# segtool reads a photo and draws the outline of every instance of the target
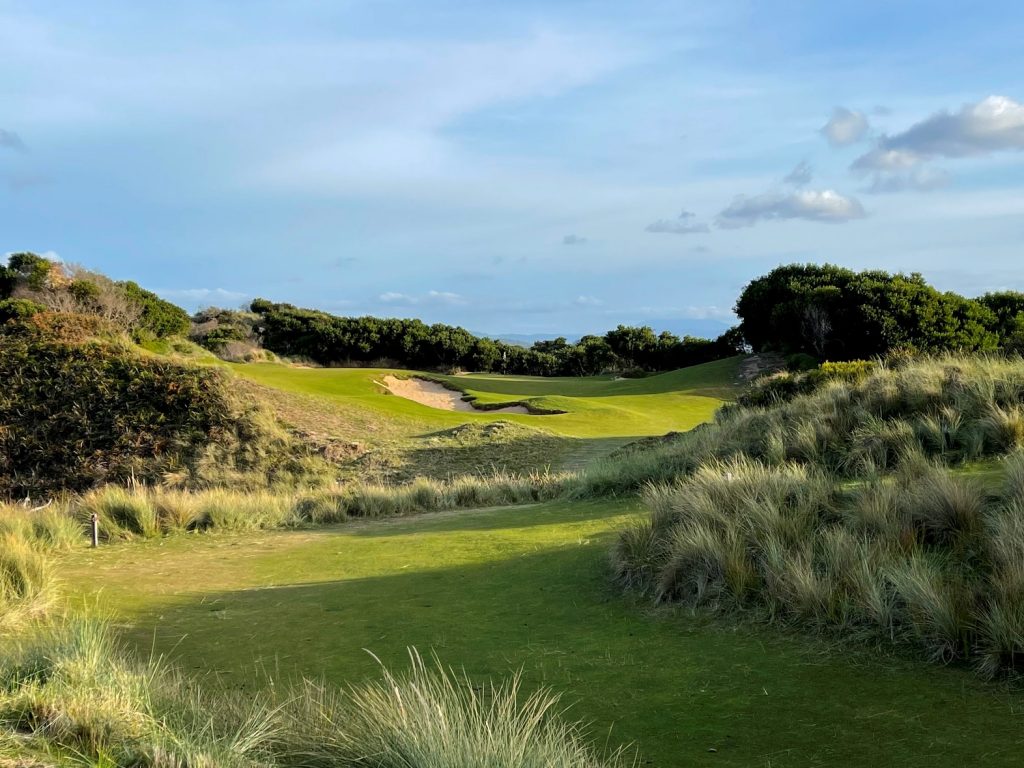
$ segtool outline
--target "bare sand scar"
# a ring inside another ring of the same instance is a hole
[[[492,409],[481,409],[473,407],[471,403],[464,400],[461,392],[451,390],[438,383],[416,378],[402,379],[390,375],[383,377],[383,383],[389,391],[396,395],[430,407],[461,412],[529,414],[529,410],[523,406],[518,405]]]

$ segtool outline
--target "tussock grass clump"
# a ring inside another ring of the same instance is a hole
[[[55,582],[45,557],[36,549],[32,547],[30,541],[11,533],[0,533],[0,632],[10,631],[26,622],[44,615],[51,606],[55,596]]]
[[[774,466],[746,458],[709,462],[686,479],[650,486],[644,494],[651,515],[622,533],[613,551],[613,568],[622,585],[664,601],[721,613],[740,612],[766,621],[915,647],[933,662],[967,661],[987,676],[1021,668],[1024,655],[1024,452],[1008,457],[1006,489],[995,497],[974,481],[919,457],[903,462],[895,474],[881,474],[855,485],[798,462]]]
[[[152,538],[161,532],[155,508],[148,493],[118,486],[108,486],[88,493],[81,500],[78,510],[87,521],[93,514],[97,515],[101,534],[107,538],[129,538],[133,537]]]
[[[41,549],[65,549],[81,542],[84,532],[83,527],[71,511],[68,502],[62,499],[51,502],[42,508],[29,508],[22,505],[4,504],[0,502],[0,535],[9,534],[28,542]]]
[[[269,744],[275,728],[273,708],[264,701],[240,702],[237,697],[213,696],[190,684],[159,661],[136,662],[115,642],[110,626],[101,620],[58,620],[31,628],[6,645],[0,659],[0,729],[21,735],[21,741],[38,753],[53,756],[75,755],[80,765],[185,766],[240,768],[273,765]]]
[[[369,765],[381,768],[596,768],[623,764],[620,753],[604,758],[593,749],[581,728],[562,719],[557,697],[543,690],[525,695],[518,676],[500,684],[477,685],[467,677],[445,669],[438,663],[430,668],[413,649],[410,669],[402,674],[383,670],[382,679],[342,692],[309,682],[285,709],[286,727],[282,730],[281,747],[285,764],[323,767]]]

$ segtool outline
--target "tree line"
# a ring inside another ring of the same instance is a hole
[[[460,369],[484,372],[547,376],[591,376],[607,371],[645,371],[670,370],[735,355],[741,341],[735,332],[729,332],[714,340],[679,336],[666,332],[657,335],[650,327],[620,326],[602,336],[589,334],[572,343],[564,337],[538,342],[528,348],[474,335],[460,327],[443,324],[427,324],[417,319],[336,316],[323,312],[257,298],[245,313],[213,308],[197,314],[193,328],[193,339],[216,352],[235,342],[253,342],[281,356],[307,359],[321,365],[378,364],[423,369]]]
[[[974,299],[936,289],[919,274],[890,273],[880,270],[855,271],[833,265],[793,264],[779,267],[745,285],[734,306],[741,323],[714,340],[656,332],[651,327],[622,325],[602,335],[587,335],[574,342],[562,337],[525,347],[471,334],[461,327],[410,319],[341,316],[257,298],[246,310],[207,308],[190,317],[184,310],[129,281],[113,281],[106,276],[31,253],[15,253],[0,268],[0,324],[42,312],[92,315],[140,340],[184,335],[229,359],[242,359],[255,349],[308,360],[321,365],[390,365],[421,369],[454,369],[543,376],[580,376],[612,371],[637,373],[675,369],[727,357],[745,349],[835,361],[869,359],[898,352],[908,354],[956,351],[1024,353],[1024,293],[1000,290]]]

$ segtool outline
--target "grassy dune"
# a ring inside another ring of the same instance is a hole
[[[472,513],[445,513],[401,520],[351,523],[344,528],[240,535],[186,536],[64,555],[58,565],[66,584],[82,599],[99,600],[125,627],[127,637],[141,648],[171,654],[190,672],[215,674],[228,685],[248,689],[302,673],[348,684],[378,676],[377,664],[364,649],[399,667],[409,645],[435,650],[443,662],[465,668],[472,677],[504,677],[522,666],[526,688],[548,685],[574,703],[570,716],[591,722],[594,742],[635,742],[648,766],[1016,765],[1024,737],[1019,730],[1019,699],[996,685],[979,683],[966,672],[824,645],[818,641],[665,613],[654,616],[623,600],[608,580],[607,552],[617,530],[641,514],[635,502],[542,505]]]

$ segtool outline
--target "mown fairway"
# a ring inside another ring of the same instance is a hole
[[[434,409],[388,393],[379,382],[386,374],[403,372],[378,369],[305,368],[272,364],[234,364],[231,369],[248,379],[283,392],[318,397],[356,421],[388,421],[382,428],[411,435],[470,422],[483,423],[504,420],[574,438],[635,437],[663,434],[668,431],[688,429],[708,419],[725,398],[731,397],[737,373],[738,357],[640,379],[617,380],[609,376],[582,378],[551,378],[480,375],[441,377],[474,396],[482,403],[503,403],[528,401],[544,409],[565,411],[565,413],[544,416],[486,413],[463,413]]]
[[[377,369],[311,368],[265,363],[235,364],[230,368],[244,380],[258,384],[257,393],[283,419],[316,439],[354,442],[365,455],[353,469],[361,478],[377,474],[390,480],[404,480],[420,475],[439,477],[468,473],[487,474],[497,469],[517,473],[545,470],[579,469],[637,438],[687,430],[710,419],[719,406],[735,393],[740,358],[733,358],[640,379],[618,380],[610,376],[578,378],[552,378],[481,375],[441,377],[486,404],[527,402],[539,409],[563,411],[554,415],[523,415],[490,412],[468,413],[433,408],[390,393],[381,382],[387,374],[409,375],[408,371]]]
[[[70,591],[111,611],[133,645],[175,657],[189,672],[214,674],[241,689],[266,684],[266,677],[323,676],[338,683],[354,682],[377,673],[367,648],[389,665],[403,665],[407,645],[437,653],[443,663],[465,668],[470,675],[502,677],[522,667],[528,686],[544,684],[564,693],[572,716],[591,722],[597,742],[636,742],[646,765],[669,767],[695,765],[752,766],[1019,765],[1023,738],[1019,695],[974,680],[969,672],[846,650],[766,630],[733,627],[629,604],[608,582],[605,565],[613,531],[640,512],[636,501],[546,505],[360,523],[313,531],[186,536],[72,552],[59,565]]]

